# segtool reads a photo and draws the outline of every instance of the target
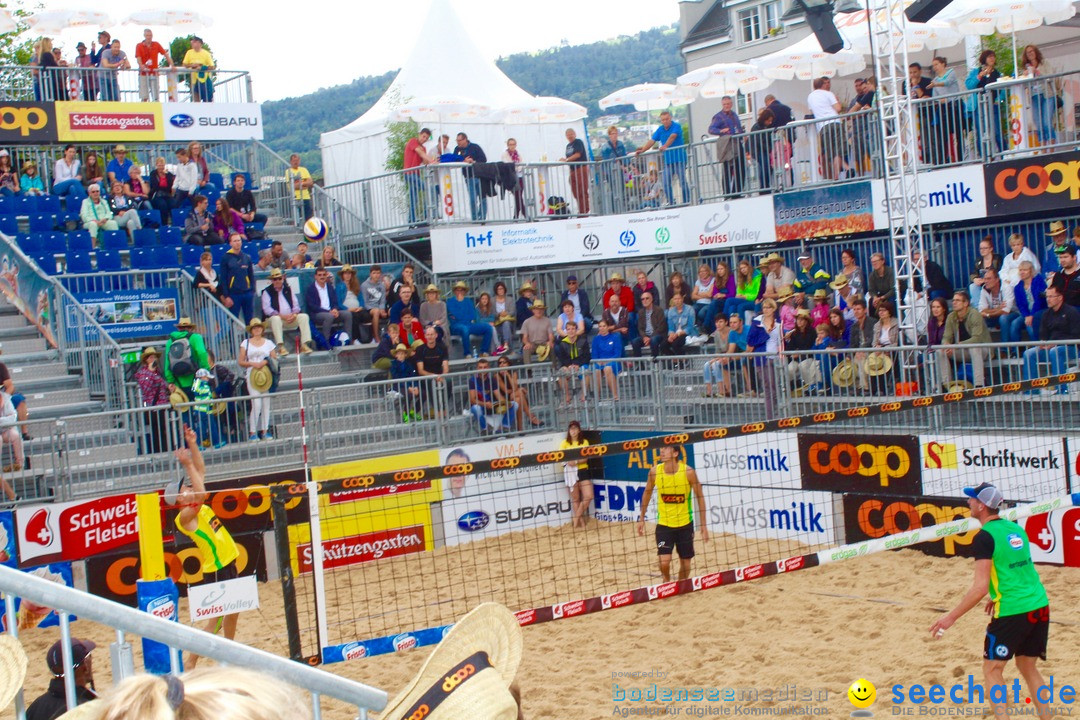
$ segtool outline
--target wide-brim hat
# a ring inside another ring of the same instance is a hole
[[[536,347],[536,356],[541,362],[546,361],[549,357],[551,352],[551,348],[547,344],[543,344]]]
[[[833,384],[839,387],[849,387],[854,385],[856,377],[856,365],[849,359],[845,359],[836,366],[832,371],[831,375]]]
[[[100,698],[82,704],[58,717],[57,720],[96,720],[104,715],[107,705],[105,700]]]
[[[849,282],[847,275],[841,273],[836,276],[833,281],[829,283],[829,287],[834,290],[839,290],[847,286]]]
[[[413,349],[417,348],[426,344],[424,340],[418,338],[414,339],[410,346]]]
[[[538,298],[530,305],[531,309],[546,309],[546,305],[543,300]]]
[[[265,328],[264,322],[259,318],[252,318],[247,325],[246,329],[249,333],[256,327]]]
[[[145,362],[148,357],[155,356],[160,357],[161,353],[157,349],[152,347],[145,348],[140,357],[140,362]]]
[[[802,317],[804,318],[811,319],[812,315],[808,309],[804,308],[799,308],[796,313],[796,318]]]
[[[169,400],[170,404],[174,407],[181,404],[188,403],[189,399],[185,391],[181,388],[178,387],[170,393]]]
[[[625,281],[624,277],[618,272],[613,272],[609,278],[609,282],[614,281]]]
[[[356,274],[355,270],[352,265],[346,264],[339,270],[337,274],[340,279],[344,273],[348,272]]]
[[[816,299],[827,299],[828,295],[827,291],[823,289],[819,289],[814,292],[813,297]]]
[[[1062,221],[1055,221],[1050,224],[1048,233],[1048,237],[1053,237],[1057,235],[1064,234],[1067,232],[1065,225]]]
[[[777,253],[774,252],[767,255],[763,260],[764,263],[779,262],[783,262],[783,258]]]
[[[0,634],[0,710],[6,710],[24,683],[28,665],[28,659],[24,650],[18,639],[8,633]],[[520,637],[518,647],[518,658],[520,661]]]
[[[496,317],[495,324],[497,326],[503,324],[503,323],[512,321],[515,319],[513,315],[507,312],[503,312]]]
[[[794,296],[794,292],[790,286],[786,286],[778,289],[777,300],[778,303],[782,303]]]
[[[946,384],[945,388],[946,392],[952,393],[953,392],[959,392],[972,389],[975,386],[969,381],[961,379],[959,380],[954,380]]]
[[[399,343],[393,348],[392,353],[395,354],[399,352],[404,352],[408,354],[411,352],[409,347],[402,343]]]
[[[439,294],[439,290],[437,286],[433,284],[429,284],[424,290],[424,294],[426,295],[433,292],[437,295]]]
[[[522,633],[515,616],[504,606],[494,603],[483,603],[466,615],[450,629],[409,684],[389,703],[380,715],[380,720],[403,720],[416,712],[415,706],[432,690],[443,700],[424,714],[425,720],[450,720],[460,718],[474,718],[478,720],[517,720],[519,707],[509,689],[515,678],[522,656]],[[442,691],[449,677],[462,678],[448,691]],[[477,654],[481,654],[479,663],[458,667]]]
[[[254,390],[261,393],[267,392],[273,384],[273,375],[268,365],[252,369],[249,379],[250,386]]]
[[[868,376],[879,376],[884,375],[891,371],[893,364],[892,358],[886,354],[878,352],[874,352],[869,354],[864,362],[864,370]]]
[[[453,284],[452,288],[453,290],[462,289],[467,291],[470,288],[466,282],[459,280]]]
[[[275,279],[279,277],[284,277],[284,272],[279,268],[273,268],[269,274],[269,279]]]
[[[176,324],[176,328],[179,329],[192,328],[193,330],[196,326],[190,317],[181,317]]]
[[[518,290],[518,295],[526,291],[535,291],[536,288],[528,281],[522,283]]]

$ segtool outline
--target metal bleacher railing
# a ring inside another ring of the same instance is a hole
[[[358,709],[360,720],[366,720],[368,711],[378,711],[385,707],[388,698],[386,693],[376,688],[190,627],[156,617],[151,614],[7,567],[0,566],[0,590],[3,594],[8,618],[15,617],[15,598],[55,609],[59,617],[62,646],[67,651],[71,645],[70,621],[74,615],[83,620],[90,620],[115,629],[117,638],[110,648],[112,677],[114,685],[134,674],[134,658],[127,634],[158,641],[170,647],[174,674],[179,666],[179,653],[185,650],[220,662],[263,672],[310,694],[314,719],[321,719],[323,699],[332,697]],[[72,658],[68,650],[64,655],[66,693],[69,703],[75,699],[75,674],[72,670]],[[15,704],[15,720],[25,720],[26,701],[20,689]],[[16,639],[19,635],[15,623],[11,623],[8,630]]]
[[[568,203],[564,215],[602,215],[716,201],[752,193],[785,192],[847,181],[882,177],[880,140],[874,109],[841,116],[841,133],[830,132],[830,140],[850,167],[839,180],[822,157],[822,129],[828,121],[800,120],[781,128],[750,131],[739,137],[722,156],[715,137],[689,143],[684,152],[662,154],[655,152],[583,163],[526,162],[519,165],[521,213],[513,190],[485,200],[482,219],[470,206],[470,188],[461,163],[420,167],[420,179],[411,185],[402,171],[326,186],[325,191],[373,228],[382,232],[395,232],[419,225],[469,224],[479,221],[507,223],[531,221],[549,215],[548,198],[559,197]],[[1077,71],[1013,81],[1003,88],[988,88],[914,101],[913,108],[919,129],[920,167],[927,170],[966,164],[986,163],[1036,148],[1042,151],[1075,147],[1078,128],[1072,110],[1077,94]],[[572,169],[583,169],[588,177],[589,209],[586,213],[575,197],[570,177]],[[1027,128],[1026,148],[1018,148],[1005,130],[1014,122]],[[448,189],[453,198],[453,214],[449,214],[443,196]],[[489,159],[497,160],[503,148],[485,148]],[[659,185],[660,195],[652,193],[654,180]],[[745,117],[747,128],[755,121]]]
[[[0,99],[7,101],[60,101],[89,100],[132,102],[140,102],[138,69],[116,69],[93,67],[42,68],[27,66],[1,65],[0,73]],[[213,70],[213,98],[215,102],[252,103],[254,99],[251,77],[247,71],[225,70]],[[157,91],[152,94],[166,101],[179,102],[193,101],[190,79],[193,71],[184,68],[170,69],[162,67],[156,77]]]

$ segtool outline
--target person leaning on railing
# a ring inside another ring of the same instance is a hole
[[[130,69],[130,65],[126,53],[121,50],[121,44],[119,39],[112,39],[109,48],[103,50],[100,57],[100,66],[112,70],[101,74],[101,100],[106,101],[120,101],[118,82],[118,71]]]
[[[204,48],[202,39],[197,36],[192,36],[190,48],[186,52],[181,62],[184,67],[193,69],[190,78],[192,102],[213,102],[214,93],[213,74],[215,67],[215,62],[210,52]]]

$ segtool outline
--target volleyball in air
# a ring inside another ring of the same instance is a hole
[[[306,221],[303,227],[303,232],[305,236],[309,241],[316,242],[322,241],[328,234],[328,226],[321,218],[313,217]]]

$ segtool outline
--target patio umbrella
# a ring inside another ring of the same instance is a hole
[[[509,124],[534,124],[552,122],[573,122],[586,117],[588,112],[583,106],[561,98],[553,97],[539,96],[500,107],[495,113],[495,117],[498,121]]]
[[[0,34],[3,34],[17,30],[18,26],[14,19],[8,11],[0,9]]]
[[[491,110],[490,106],[472,99],[461,96],[449,95],[434,95],[408,101],[396,107],[391,111],[389,119],[394,122],[413,120],[419,123],[428,122],[440,123],[445,120],[457,120],[469,118],[477,118],[488,114]]]
[[[694,99],[684,92],[677,89],[675,85],[662,83],[643,83],[618,90],[610,94],[599,101],[599,108],[604,109],[621,105],[632,105],[639,111],[663,110],[673,106],[686,105]]]
[[[160,27],[174,29],[180,31],[196,32],[212,25],[214,21],[209,17],[189,10],[173,9],[147,9],[133,13],[123,20],[123,24],[128,25]]]
[[[708,98],[721,97],[727,95],[734,95],[738,92],[746,94],[763,90],[772,83],[772,79],[765,77],[757,66],[745,63],[719,63],[688,72],[677,79],[677,89],[687,95]]]
[[[964,35],[990,35],[996,32],[1011,34],[1014,60],[1014,72],[1018,74],[1016,47],[1016,30],[1026,30],[1067,20],[1075,16],[1076,10],[1071,0],[956,0],[940,14],[939,19],[950,21]]]
[[[68,30],[102,29],[114,24],[112,17],[103,12],[85,9],[81,10],[59,10],[36,13],[27,18],[28,25],[36,34],[47,35],[58,34]]]
[[[952,23],[936,18],[926,23],[919,23],[904,21],[904,33],[894,30],[892,34],[898,46],[903,42],[910,53],[920,52],[926,49],[934,50],[954,46],[961,41],[962,35]],[[836,26],[845,40],[845,46],[856,52],[866,55],[871,54],[871,46],[869,38],[868,17],[865,11],[848,15],[838,15]]]
[[[789,80],[795,78],[802,80],[809,80],[819,77],[830,77],[858,72],[866,68],[866,64],[862,54],[849,49],[844,49],[834,54],[825,53],[814,35],[809,35],[791,46],[754,60],[753,63],[758,66],[766,77],[777,80]]]

